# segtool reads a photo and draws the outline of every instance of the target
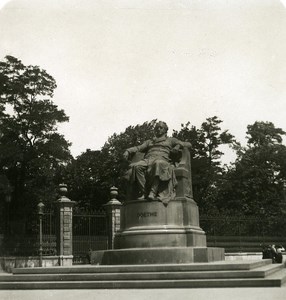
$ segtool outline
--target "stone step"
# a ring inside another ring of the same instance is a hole
[[[12,276],[0,277],[0,282],[17,281],[92,281],[124,280],[167,280],[174,279],[172,280],[185,279],[204,279],[227,278],[263,278],[283,268],[283,264],[278,264],[274,265],[265,265],[254,270],[214,271],[186,271],[180,272],[176,271],[172,272],[134,272],[126,273],[128,272],[120,273],[116,272],[112,273],[92,273],[58,274],[20,274]]]
[[[234,287],[281,287],[286,279],[286,270],[284,269],[271,276],[268,278],[259,278],[237,279],[226,279],[184,280],[128,280],[124,281],[120,280],[116,281],[65,281],[27,282],[0,282],[0,289],[77,289],[121,289],[160,288],[211,288]]]
[[[258,260],[260,261],[238,262],[226,262],[199,264],[166,265],[114,266],[84,266],[41,268],[14,269],[14,274],[2,274],[0,277],[0,289],[108,289],[131,288],[189,288],[242,287],[278,287],[286,282],[286,270],[284,264],[271,264],[271,260]]]
[[[224,261],[209,263],[201,263],[179,264],[165,264],[143,265],[117,265],[113,266],[105,265],[86,265],[82,266],[62,267],[54,267],[42,268],[38,267],[32,268],[17,268],[13,269],[13,274],[61,274],[84,273],[109,273],[152,272],[172,272],[199,271],[197,272],[206,271],[238,270],[251,270],[263,266],[272,264],[272,262],[269,258],[264,260],[246,261]]]
[[[278,271],[271,274],[266,278],[269,280],[281,280],[281,285],[285,284],[286,282],[286,269],[285,267],[283,268]]]

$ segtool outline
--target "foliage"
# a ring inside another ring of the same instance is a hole
[[[232,147],[234,147],[238,145],[233,136],[226,130],[222,132],[220,125],[223,122],[215,116],[214,117],[208,118],[202,124],[199,129],[193,126],[190,127],[190,123],[182,124],[180,132],[174,131],[173,135],[182,140],[192,142],[191,158],[192,156],[192,171],[194,195],[195,200],[197,201],[202,212],[207,213],[214,212],[216,209],[216,201],[219,190],[219,184],[222,179],[222,175],[225,173],[221,163],[221,158],[224,153],[220,150],[220,146],[226,144]]]
[[[18,211],[20,215],[24,215],[26,211],[30,210],[41,197],[45,201],[54,201],[55,177],[61,165],[64,165],[71,157],[69,150],[69,144],[62,135],[57,132],[57,124],[68,121],[66,114],[53,103],[52,99],[56,83],[53,77],[37,66],[30,65],[26,66],[17,58],[10,56],[6,56],[4,61],[0,62],[0,85],[1,113],[0,130],[1,134],[0,139],[0,170],[5,173],[8,178],[13,189],[12,200],[12,207],[15,212]]]
[[[107,195],[104,188],[104,185],[101,178],[101,174],[102,156],[100,151],[94,151],[87,149],[86,151],[70,162],[66,168],[63,176],[65,183],[67,183],[69,187],[69,195],[71,199],[77,202],[77,207],[86,208],[91,208],[98,207],[102,204],[106,203]]]
[[[144,123],[140,125],[132,126],[127,127],[125,131],[118,134],[114,133],[104,145],[100,151],[92,151],[89,149],[74,160],[68,167],[66,174],[66,180],[71,188],[71,196],[73,200],[77,201],[80,206],[85,207],[85,206],[98,207],[106,203],[109,199],[110,188],[113,186],[117,187],[119,191],[119,199],[124,199],[125,185],[124,175],[128,169],[128,163],[123,157],[123,152],[129,147],[143,143],[144,141],[153,137],[153,130],[156,120]]]
[[[253,215],[275,219],[284,214],[284,219],[286,211],[283,214],[283,208],[285,211],[285,202],[284,189],[286,177],[286,148],[282,143],[282,138],[285,133],[282,129],[275,127],[273,123],[267,122],[255,122],[254,124],[247,127],[247,146],[241,149],[234,165],[226,175],[218,203],[219,206],[248,215]]]
[[[273,145],[277,144],[281,144],[283,140],[282,136],[286,134],[281,128],[276,128],[272,122],[260,122],[256,121],[253,125],[248,125],[247,127],[248,143],[249,147],[255,147]]]

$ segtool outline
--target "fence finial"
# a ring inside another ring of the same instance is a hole
[[[111,201],[116,201],[117,203],[118,199],[117,201],[118,192],[118,188],[114,186],[113,185],[110,189],[110,195]]]
[[[60,196],[58,200],[59,201],[71,201],[68,197],[67,199],[67,195],[66,197],[68,191],[67,186],[65,183],[61,183],[60,185],[59,183],[58,193],[59,191]]]

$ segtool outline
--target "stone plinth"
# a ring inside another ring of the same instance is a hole
[[[167,206],[158,201],[138,200],[124,202],[121,208],[121,229],[115,235],[114,250],[100,251],[93,251],[90,258],[92,264],[109,265],[164,264],[173,264],[196,263],[219,261],[224,260],[224,249],[207,247],[205,232],[200,228],[199,221],[199,213],[197,205],[193,199],[185,197],[180,197],[169,202]]]
[[[160,247],[156,248],[140,248],[124,249],[101,251],[93,251],[90,258],[91,260],[91,264],[106,265],[129,265],[152,264],[173,264],[196,263],[202,263],[209,262],[220,261],[224,260],[224,248],[192,247]]]
[[[115,249],[138,248],[163,247],[206,247],[206,237],[204,232],[199,225],[199,217],[198,208],[194,200],[183,197],[169,202],[168,206],[164,206],[161,202],[144,200],[129,201],[123,204],[121,211],[121,230],[115,236]]]

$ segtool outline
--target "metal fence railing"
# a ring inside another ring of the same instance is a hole
[[[274,244],[281,244],[286,245],[286,238],[283,233],[286,225],[286,220],[261,217],[248,217],[241,216],[237,217],[223,216],[212,217],[203,215],[200,218],[200,227],[206,232],[207,240],[207,245],[210,247],[224,247],[226,252],[261,252],[263,245]]]
[[[89,250],[102,250],[107,249],[108,245],[107,244],[108,240],[106,226],[107,225],[105,212],[102,210],[81,210],[75,209],[73,215],[73,248],[74,262],[82,262],[84,261]],[[39,218],[36,214],[30,216],[26,226],[25,223],[25,230],[20,234],[15,234],[11,231],[4,235],[2,242],[1,255],[10,256],[32,256],[39,255]],[[56,218],[54,209],[45,209],[42,219],[42,252],[43,256],[55,255],[57,254],[56,243]]]
[[[286,237],[282,234],[286,232],[286,220],[280,219],[278,220],[266,218],[215,216],[216,217],[203,215],[200,218],[200,226],[206,233],[208,247],[224,247],[226,252],[261,252],[263,244],[282,244],[285,249],[286,241]],[[82,263],[86,261],[86,257],[89,250],[104,250],[108,248],[107,226],[105,210],[79,210],[75,208],[73,211],[73,247],[74,263]],[[1,244],[0,255],[19,256],[24,256],[39,255],[39,249],[38,217],[36,214],[29,217],[29,221],[22,234],[15,234],[11,231],[1,238]],[[43,216],[43,256],[56,255],[56,223],[54,209],[46,209]]]
[[[89,250],[106,250],[108,246],[107,227],[106,216],[105,211],[101,210],[75,210],[73,216],[73,249],[74,263],[80,263],[85,262],[87,254]]]

